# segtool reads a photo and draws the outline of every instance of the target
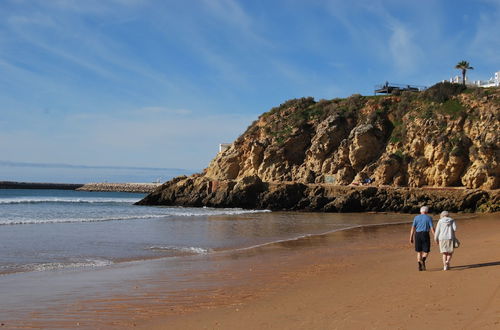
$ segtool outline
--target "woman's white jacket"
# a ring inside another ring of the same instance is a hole
[[[435,232],[434,238],[438,240],[452,239],[455,237],[456,225],[455,220],[449,217],[443,217],[438,221]]]

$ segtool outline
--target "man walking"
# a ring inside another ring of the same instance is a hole
[[[432,222],[432,218],[427,214],[429,210],[427,206],[422,206],[420,209],[420,215],[415,216],[413,222],[410,233],[410,244],[415,243],[415,250],[417,253],[418,268],[420,272],[426,270],[426,266],[425,262],[429,252],[430,252],[430,246],[431,242],[429,232],[430,231],[434,237],[434,230]]]

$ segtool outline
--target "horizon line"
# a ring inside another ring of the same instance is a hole
[[[90,165],[55,163],[46,163],[24,162],[8,161],[0,160],[0,166],[34,167],[43,168],[64,168],[87,169],[117,169],[140,170],[150,170],[159,171],[163,170],[176,171],[190,171],[194,172],[196,171],[191,169],[175,168],[146,167],[134,166],[122,166],[100,165]]]

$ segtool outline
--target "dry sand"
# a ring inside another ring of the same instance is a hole
[[[350,234],[340,233],[345,239],[343,245],[327,243],[315,249],[299,252],[307,261],[301,266],[293,266],[285,273],[265,276],[247,284],[254,287],[255,294],[247,299],[237,295],[231,295],[215,304],[193,311],[180,311],[140,322],[138,326],[148,329],[418,329],[500,329],[500,213],[481,216],[475,219],[459,221],[457,235],[462,241],[462,246],[456,250],[450,271],[442,271],[441,255],[434,243],[425,272],[418,272],[415,254],[408,243],[409,225],[390,226],[377,229],[355,229]]]

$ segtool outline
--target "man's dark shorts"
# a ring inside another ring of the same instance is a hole
[[[415,251],[418,252],[426,252],[426,253],[430,252],[430,239],[429,232],[423,231],[425,232],[416,232],[415,237]]]

